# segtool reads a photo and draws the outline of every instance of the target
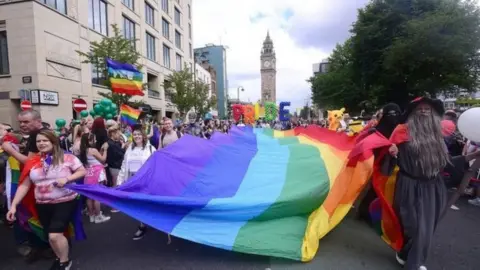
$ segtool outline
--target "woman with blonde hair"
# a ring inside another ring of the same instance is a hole
[[[156,150],[150,143],[144,129],[142,125],[138,125],[133,128],[132,137],[132,141],[131,146],[127,147],[119,175],[118,173],[117,184],[120,185],[136,173]],[[146,226],[141,222],[136,232],[134,233],[133,240],[140,240],[145,235],[146,231]]]
[[[31,198],[28,195],[32,189],[35,201],[34,205],[26,205],[29,210],[32,214],[36,213],[51,246],[57,257],[51,269],[70,269],[72,262],[69,257],[69,246],[68,241],[64,234],[73,220],[75,212],[77,209],[77,193],[64,187],[67,183],[72,183],[85,176],[86,171],[79,159],[71,154],[64,153],[60,146],[59,141],[54,132],[49,130],[41,130],[36,137],[36,145],[40,153],[30,158],[26,163],[21,175],[18,188],[7,216],[8,221],[14,221],[16,218],[17,207],[22,200],[26,199],[25,204],[29,203]]]

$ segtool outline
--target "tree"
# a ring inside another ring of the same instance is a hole
[[[201,118],[202,117],[212,109],[216,104],[216,99],[215,97],[210,95],[210,88],[208,84],[201,82],[197,82],[194,87],[194,89],[195,95],[193,109],[194,107],[196,114],[197,112],[197,118]]]
[[[337,44],[337,45],[329,59],[328,72],[312,77],[309,81],[312,86],[312,99],[315,104],[325,109],[338,109],[344,107],[348,107],[349,111],[362,109],[361,108],[360,102],[369,98],[362,90],[356,82],[354,76],[353,63],[351,45],[351,40],[347,40],[343,45]]]
[[[426,1],[384,0],[382,1],[373,1],[358,13],[358,21],[353,25],[351,38],[335,49],[330,58],[329,72],[311,79],[313,97],[315,103],[320,106],[331,105],[338,107],[343,103],[347,110],[354,109],[358,110],[365,106],[379,107],[388,102],[395,102],[403,106],[414,97],[424,95],[435,96],[444,92],[451,92],[460,89],[473,91],[479,86],[480,64],[480,9],[473,0],[448,0]]]
[[[82,63],[92,64],[94,70],[97,70],[101,72],[104,78],[108,78],[108,73],[105,60],[107,58],[123,63],[128,63],[133,65],[140,71],[142,67],[138,62],[142,55],[134,48],[132,40],[124,38],[116,24],[112,24],[113,35],[108,37],[104,37],[100,42],[94,41],[90,43],[91,48],[90,52],[86,52],[76,51],[84,59]],[[99,95],[112,100],[118,107],[122,104],[128,104],[134,107],[144,104],[142,101],[131,101],[132,96],[123,94],[119,94],[111,92],[111,87],[109,79],[104,79],[100,83],[110,89],[110,92],[106,93],[99,92]]]
[[[195,86],[192,74],[186,66],[183,70],[174,72],[166,77],[165,83],[164,85],[165,93],[171,100],[176,106],[182,120],[186,115],[196,104],[196,99]]]

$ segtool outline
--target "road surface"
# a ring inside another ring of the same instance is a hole
[[[267,269],[276,270],[358,270],[362,269],[375,270],[401,269],[396,265],[393,251],[369,228],[361,222],[348,218],[332,232],[320,241],[320,249],[315,259],[309,263],[303,263],[272,258],[235,253],[213,248],[174,238],[172,244],[166,245],[166,235],[157,231],[151,231],[141,241],[132,241],[131,238],[138,223],[122,213],[114,214],[109,222],[102,224],[93,224],[85,223],[89,240],[75,243],[72,251],[73,269],[101,270],[108,269],[122,270],[143,269],[185,270],[189,269],[208,270],[263,270]],[[480,268],[480,208],[471,206],[463,200],[458,204],[460,211],[451,210],[439,228],[433,250],[428,263],[428,269],[441,270],[471,270]],[[22,270],[47,269],[52,262],[42,261],[28,266],[16,254],[10,230],[2,226],[0,230],[0,270]]]

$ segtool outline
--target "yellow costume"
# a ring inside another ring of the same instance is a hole
[[[332,130],[336,131],[340,126],[340,122],[343,118],[343,113],[344,115],[345,108],[341,108],[343,109],[337,110],[328,111],[328,117],[329,125],[329,129]]]

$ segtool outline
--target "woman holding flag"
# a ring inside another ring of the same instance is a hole
[[[22,201],[34,218],[38,218],[51,246],[57,257],[51,269],[70,269],[72,262],[69,257],[69,246],[67,238],[65,236],[74,217],[77,209],[77,193],[63,187],[67,184],[73,182],[85,176],[86,171],[79,159],[73,155],[67,154],[60,148],[59,141],[54,132],[49,130],[41,130],[36,137],[36,145],[41,153],[28,159],[20,177],[19,185],[10,209],[6,216],[9,221],[13,221],[16,219],[17,207]]]

